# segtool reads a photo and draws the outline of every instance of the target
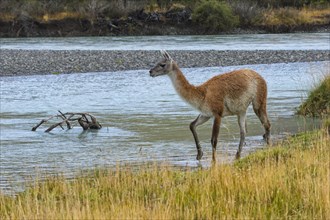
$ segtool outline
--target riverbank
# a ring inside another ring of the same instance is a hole
[[[9,76],[30,75],[41,74],[39,75],[54,74],[82,73],[89,72],[110,72],[128,70],[149,69],[159,61],[161,57],[159,51],[128,51],[70,50],[10,50],[2,49],[0,52],[0,76]],[[267,50],[245,51],[216,51],[212,50],[206,51],[179,51],[168,51],[182,68],[224,66],[231,66],[251,64],[263,64],[278,63],[301,62],[326,61],[330,60],[330,50]]]
[[[327,144],[330,136],[323,129],[315,132],[300,134],[286,140],[279,144],[254,153],[232,164],[222,165],[215,165],[209,168],[190,169],[186,168],[177,168],[170,166],[149,164],[134,167],[126,166],[118,166],[114,169],[95,169],[83,172],[81,176],[69,180],[60,175],[48,178],[44,181],[36,180],[31,187],[15,196],[6,196],[0,192],[0,219],[101,219],[151,219],[202,219],[266,219],[326,219],[330,215],[329,206],[329,148]]]
[[[6,38],[25,37],[71,37],[94,36],[138,36],[173,35],[210,35],[219,34],[223,35],[236,34],[263,34],[286,33],[328,33],[330,30],[330,24],[304,24],[292,26],[288,25],[263,25],[243,27],[238,27],[223,31],[213,31],[206,29],[202,26],[191,22],[190,20],[183,23],[179,23],[167,22],[169,23],[143,21],[128,19],[123,20],[115,19],[112,21],[100,21],[100,23],[92,25],[90,21],[86,20],[65,19],[63,20],[57,20],[46,22],[41,22],[32,20],[16,21],[0,21],[0,37]]]
[[[157,35],[186,35],[229,34],[287,33],[306,32],[329,32],[330,24],[330,5],[322,1],[305,2],[301,1],[286,2],[270,1],[220,1],[182,1],[178,0],[152,1],[141,0],[137,1],[130,0],[126,1],[111,0],[107,1],[97,0],[92,1],[83,0],[78,2],[65,0],[55,3],[49,0],[41,1],[6,1],[1,4],[0,11],[0,37],[61,37],[84,36],[134,36]]]

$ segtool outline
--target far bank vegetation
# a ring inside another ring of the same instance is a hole
[[[21,25],[16,30],[5,29],[1,29],[2,32],[18,31],[19,28],[24,29],[24,26],[32,24],[40,26],[68,20],[78,22],[83,28],[83,30],[109,28],[108,32],[99,32],[100,35],[123,34],[131,35],[136,33],[136,29],[141,28],[146,22],[148,25],[167,24],[174,26],[182,24],[196,30],[203,30],[204,33],[215,33],[228,32],[236,28],[260,28],[272,32],[286,32],[293,31],[298,27],[302,27],[308,29],[309,26],[315,26],[329,25],[330,21],[330,0],[297,0],[293,1],[283,0],[278,1],[272,0],[249,0],[245,1],[235,0],[229,0],[225,1],[217,0],[136,0],[59,0],[55,1],[51,0],[2,0],[0,6],[0,25],[11,24],[12,26]],[[118,31],[120,28],[124,29],[122,32]]]

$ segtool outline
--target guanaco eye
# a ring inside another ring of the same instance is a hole
[[[163,69],[165,66],[165,64],[160,64],[160,65]]]

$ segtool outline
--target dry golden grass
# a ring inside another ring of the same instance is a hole
[[[7,22],[13,21],[15,19],[15,15],[14,15],[10,13],[1,13],[0,11],[0,21]]]
[[[60,12],[56,13],[51,13],[53,14],[45,13],[44,15],[40,16],[34,15],[36,16],[32,17],[34,19],[39,22],[40,22],[59,21],[67,19],[76,19],[83,18],[83,16],[81,13],[75,12]],[[17,15],[9,13],[0,13],[0,21],[8,22],[13,21],[16,19],[17,19]]]
[[[326,7],[328,8],[320,9],[314,9],[304,8],[300,13],[305,17],[306,17],[309,22],[320,24],[328,24],[330,21],[330,7]]]
[[[330,200],[329,161],[330,151],[328,134],[324,132],[314,132],[291,138],[278,146],[274,146],[251,155],[234,164],[228,165],[216,165],[210,168],[188,169],[180,169],[162,165],[145,165],[138,167],[119,167],[115,169],[95,170],[73,180],[67,180],[62,177],[51,177],[43,182],[37,182],[24,192],[12,197],[0,194],[0,219],[7,219],[138,219],[217,219],[221,218],[236,219],[326,219],[330,216]]]
[[[282,25],[287,26],[294,26],[306,24],[329,24],[330,20],[330,7],[325,8],[321,9],[306,7],[302,9],[291,8],[287,8],[271,9],[267,10],[263,13],[262,20],[261,24],[265,26],[278,26]]]
[[[80,13],[76,12],[60,12],[58,13],[49,14],[47,12],[46,14],[39,18],[37,19],[44,22],[53,21],[58,21],[66,19],[78,19],[82,17],[82,15]]]

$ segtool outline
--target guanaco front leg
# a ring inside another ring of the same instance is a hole
[[[218,140],[219,130],[220,132],[221,117],[219,116],[215,116],[213,126],[211,142],[212,146],[212,158],[213,162],[216,162],[216,148]]]
[[[202,149],[200,145],[199,139],[196,131],[196,127],[204,123],[210,119],[210,117],[204,116],[200,114],[190,125],[190,129],[193,135],[195,142],[197,150],[197,155],[196,159],[199,160],[202,158],[203,154]]]

